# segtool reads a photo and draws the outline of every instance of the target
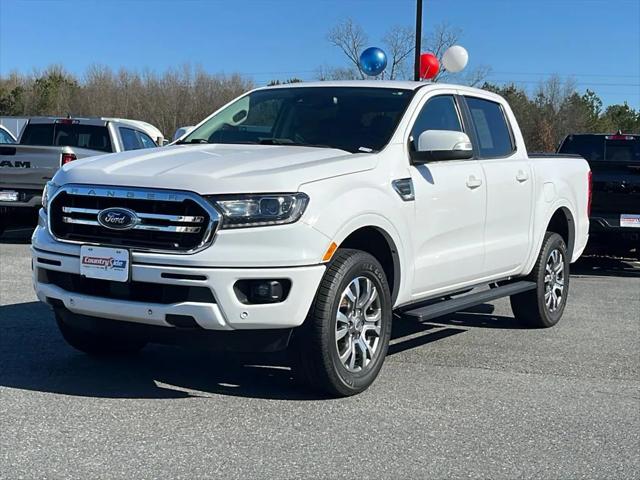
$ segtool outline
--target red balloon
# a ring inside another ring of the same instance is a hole
[[[423,53],[420,57],[420,79],[431,79],[435,77],[438,73],[440,67],[439,62],[436,56],[430,53]]]

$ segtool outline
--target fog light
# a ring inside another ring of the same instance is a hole
[[[251,282],[250,301],[253,303],[274,303],[282,301],[284,292],[282,284],[276,280],[272,280],[268,281],[255,281]]]
[[[291,281],[288,279],[247,279],[237,281],[233,287],[239,301],[244,304],[259,304],[278,303],[284,301],[287,297],[291,288]]]

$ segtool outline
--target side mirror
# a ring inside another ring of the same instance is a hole
[[[428,130],[421,133],[418,139],[418,145],[417,150],[411,152],[411,157],[412,163],[417,164],[432,162],[454,160],[463,160],[473,158],[473,148],[469,136],[462,132],[443,130]]]
[[[173,137],[173,141],[175,141],[184,136],[188,134],[195,129],[195,126],[184,126],[186,127],[181,127],[176,130]]]

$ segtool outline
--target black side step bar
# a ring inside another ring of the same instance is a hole
[[[400,315],[421,321],[424,321],[460,311],[489,301],[535,289],[537,283],[528,281],[519,281],[475,293],[467,294],[463,296],[447,300],[443,300],[432,304],[405,311]]]

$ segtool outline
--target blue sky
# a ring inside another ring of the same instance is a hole
[[[370,45],[376,45],[389,27],[395,25],[413,25],[415,0],[244,0],[226,1],[204,0],[163,1],[149,0],[0,0],[0,75],[15,70],[27,73],[56,63],[79,75],[91,64],[161,71],[185,63],[202,66],[208,72],[245,73],[261,85],[275,78],[299,77],[313,80],[316,68],[322,65],[338,66],[344,63],[341,53],[326,41],[326,31],[342,18],[351,17],[367,30]],[[493,72],[489,79],[499,83],[514,81],[531,88],[552,73],[573,77],[581,90],[588,88],[596,91],[607,104],[627,101],[635,108],[640,108],[640,0],[425,0],[424,29],[444,21],[464,32],[460,43],[470,52],[470,65],[489,65]]]

